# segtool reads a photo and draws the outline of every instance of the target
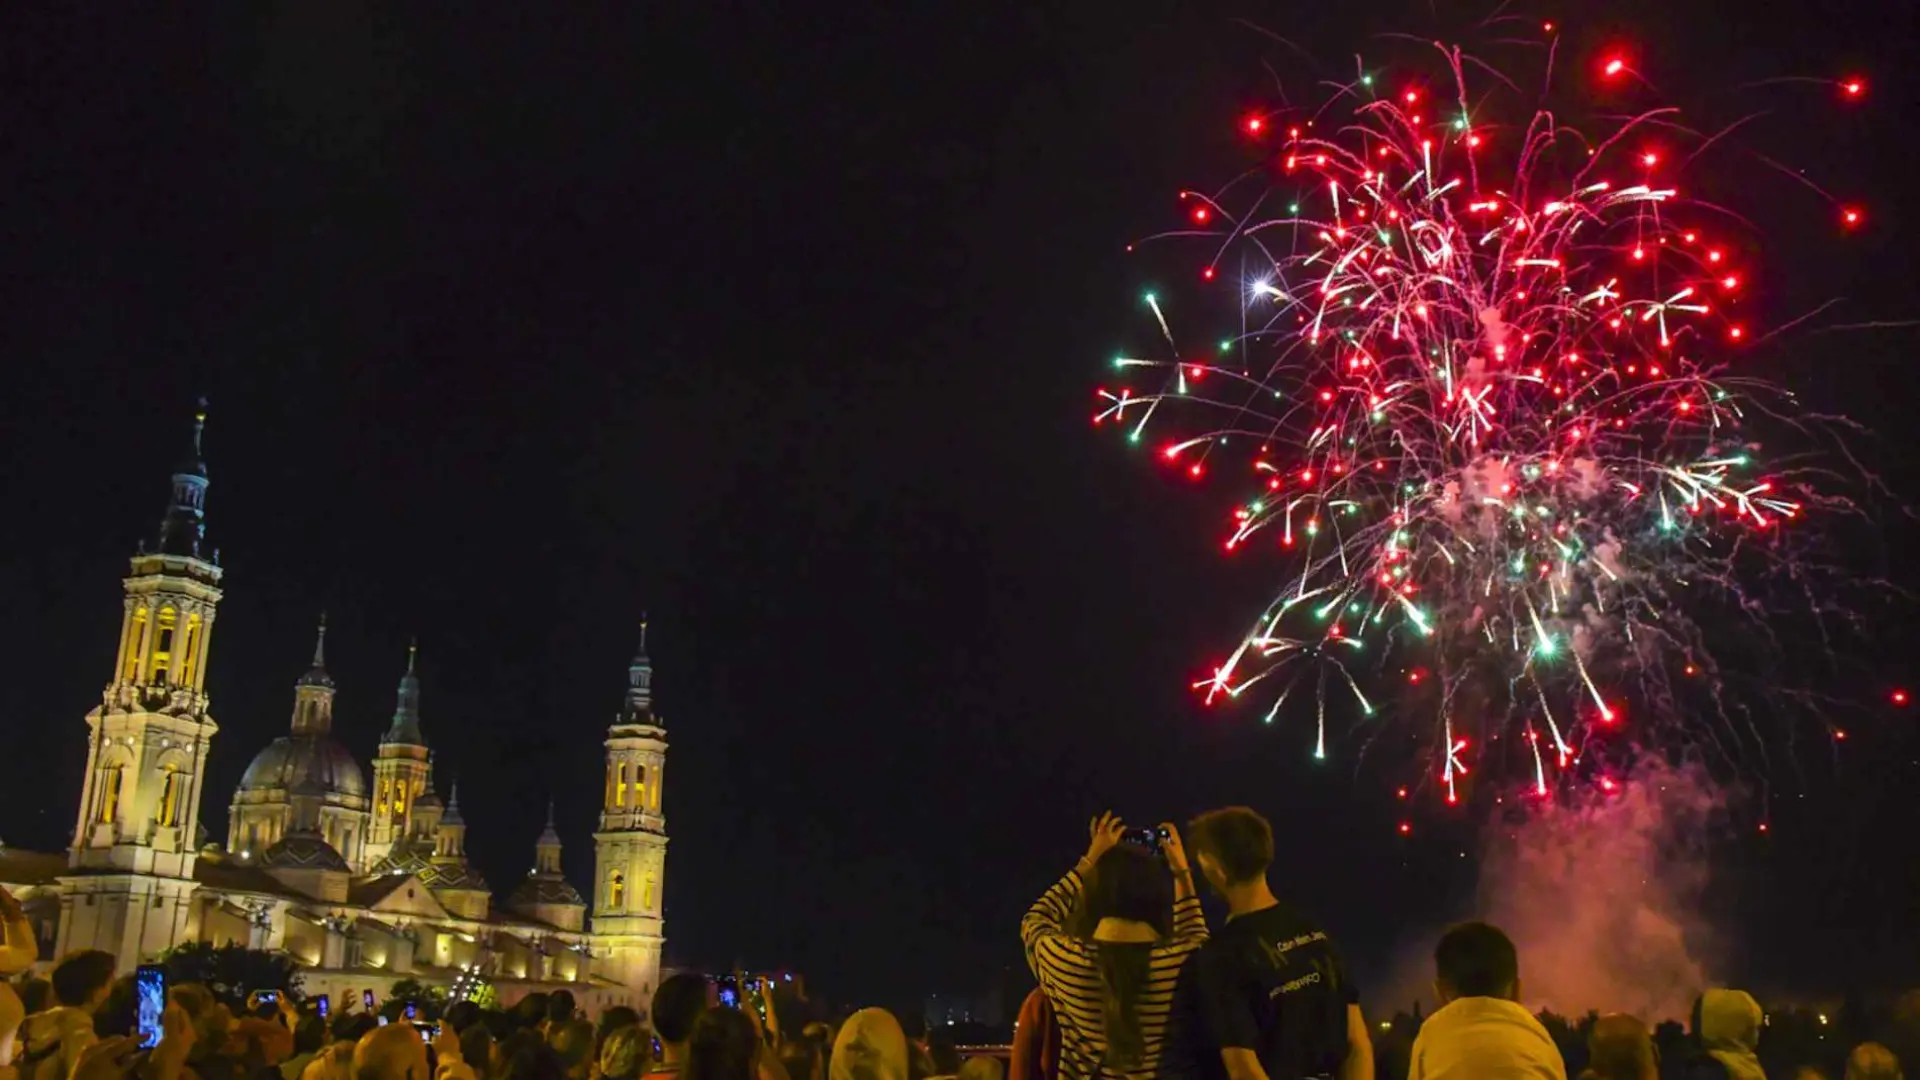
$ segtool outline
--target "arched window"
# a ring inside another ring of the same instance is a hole
[[[202,628],[201,614],[193,613],[188,616],[182,650],[182,657],[179,682],[184,685],[191,685],[201,646]]]
[[[98,819],[102,824],[110,824],[117,821],[119,804],[123,786],[124,766],[113,766],[105,769]]]
[[[613,909],[618,909],[623,905],[625,884],[623,874],[617,870],[609,875],[608,890],[608,908]]]
[[[643,890],[641,900],[641,909],[647,911],[655,910],[655,892],[656,880],[653,872],[649,871],[643,880]]]
[[[185,778],[174,763],[169,763],[162,766],[162,784],[161,799],[155,821],[160,825],[166,827],[178,826]]]
[[[617,767],[617,775],[615,799],[614,806],[624,808],[627,804],[628,778],[628,765],[622,761]]]
[[[126,658],[123,678],[130,683],[138,678],[141,647],[148,615],[148,609],[142,607],[136,609],[133,614],[126,651]]]
[[[177,614],[174,609],[167,607],[159,610],[155,624],[155,642],[151,663],[151,683],[165,683],[172,664],[171,657]]]
[[[645,810],[648,806],[646,790],[646,768],[644,764],[637,764],[633,767],[635,771],[634,792],[634,807]]]

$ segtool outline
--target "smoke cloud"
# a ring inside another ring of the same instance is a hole
[[[1487,827],[1474,909],[1455,913],[1455,919],[1481,919],[1500,927],[1514,940],[1519,956],[1524,1004],[1574,1018],[1593,1010],[1630,1012],[1653,1024],[1663,1019],[1686,1020],[1695,997],[1708,985],[1708,959],[1716,945],[1700,906],[1708,877],[1707,840],[1727,799],[1701,770],[1653,761],[1615,778],[1615,791],[1593,788],[1588,796],[1542,803],[1531,799],[1511,816]],[[1400,1008],[1417,998],[1432,1008],[1432,946],[1444,926],[1421,931],[1392,964],[1375,1007]]]
[[[1592,1009],[1629,1012],[1648,1020],[1685,1019],[1697,994],[1708,985],[1702,952],[1711,946],[1707,925],[1697,911],[1707,880],[1707,835],[1724,800],[1702,770],[1656,762],[1639,766],[1611,792],[1597,790],[1583,800],[1530,805],[1523,818],[1502,824],[1489,838],[1479,884],[1479,909],[1514,940],[1520,956],[1523,996],[1530,1006],[1576,1016]]]

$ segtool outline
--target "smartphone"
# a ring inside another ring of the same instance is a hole
[[[730,1008],[738,1008],[740,1004],[740,989],[737,978],[731,975],[715,976],[714,980],[717,990],[717,999],[721,1005]]]
[[[162,1020],[167,998],[167,982],[164,968],[159,965],[139,965],[135,976],[136,1006],[136,1027],[139,1048],[150,1049],[157,1046],[162,1034]]]
[[[330,1017],[330,994],[323,993],[319,995],[316,1000],[316,1007],[317,1015],[324,1020]]]
[[[410,1021],[416,1019],[417,1014],[416,1005],[410,1002],[405,1006],[404,1013],[405,1017]]]
[[[1169,837],[1168,831],[1163,827],[1144,827],[1126,830],[1122,837],[1125,841],[1157,851],[1161,848]]]
[[[363,989],[362,998],[364,1008],[370,1012],[374,1009],[375,997],[373,990],[369,988]]]
[[[442,1027],[437,1023],[415,1022],[412,1024],[420,1034],[422,1038],[430,1044],[439,1036]]]
[[[382,1027],[387,1026],[390,1022],[388,1018],[383,1015],[377,1018],[377,1026]]]
[[[745,983],[743,989],[747,1001],[764,1024],[767,1018],[766,987],[762,978],[756,976],[748,979]]]

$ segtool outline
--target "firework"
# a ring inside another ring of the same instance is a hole
[[[1610,785],[1605,769],[1578,765],[1615,730],[1719,701],[1722,667],[1694,614],[1714,598],[1764,624],[1749,583],[1794,565],[1794,532],[1852,503],[1822,488],[1819,461],[1768,455],[1763,432],[1804,429],[1792,392],[1742,368],[1743,354],[1761,335],[1743,314],[1753,235],[1736,214],[1686,195],[1682,163],[1717,140],[1688,131],[1669,107],[1640,111],[1589,133],[1566,125],[1546,108],[1555,80],[1536,99],[1456,48],[1435,47],[1424,70],[1359,73],[1316,110],[1263,112],[1239,120],[1263,162],[1218,194],[1182,193],[1187,228],[1164,237],[1201,245],[1202,307],[1234,292],[1228,329],[1197,347],[1176,333],[1172,297],[1144,297],[1161,342],[1155,353],[1115,360],[1120,386],[1101,389],[1097,422],[1117,427],[1193,478],[1221,478],[1237,488],[1224,547],[1278,551],[1283,584],[1222,662],[1195,686],[1207,699],[1268,698],[1265,720],[1311,714],[1313,755],[1327,757],[1332,735],[1414,734],[1430,784],[1452,803],[1495,741],[1540,796],[1568,777]],[[1629,56],[1610,52],[1570,75],[1576,83],[1646,92]],[[1864,227],[1864,211],[1828,200],[1840,230]],[[1863,77],[1831,81],[1842,101],[1864,95]]]

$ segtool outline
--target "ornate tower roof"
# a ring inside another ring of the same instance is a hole
[[[445,810],[440,820],[442,827],[450,826],[464,828],[465,822],[459,810],[458,791],[458,783],[457,778],[453,783]]]
[[[618,723],[632,725],[660,726],[660,722],[653,712],[651,704],[651,688],[652,666],[647,650],[647,620],[643,617],[641,624],[639,644],[635,655],[629,665],[629,683]]]
[[[537,849],[551,848],[557,853],[562,844],[556,829],[554,815],[554,803],[549,799],[546,822],[543,831],[537,839],[536,844]]]
[[[207,400],[203,397],[197,402],[190,451],[173,473],[171,501],[159,527],[158,553],[202,559],[209,559],[203,551],[205,527],[205,496],[208,485],[207,469],[202,456],[202,439],[207,413]]]
[[[382,744],[390,743],[422,746],[426,745],[420,726],[419,707],[420,686],[416,671],[417,641],[409,644],[408,666],[399,683],[396,709],[389,729],[382,738]]]
[[[572,907],[584,912],[586,902],[579,892],[562,875],[560,862],[561,844],[554,822],[553,806],[550,800],[545,828],[536,841],[536,865],[510,895],[507,906],[530,914],[542,907]]]
[[[326,627],[324,613],[321,617],[311,668],[296,682],[296,698],[292,724],[293,735],[303,737],[324,738],[330,733],[334,683],[324,666],[324,642]]]
[[[335,684],[325,668],[324,655],[325,636],[327,628],[326,616],[323,611],[320,617],[311,668],[298,680],[297,686],[322,686],[331,689]]]

